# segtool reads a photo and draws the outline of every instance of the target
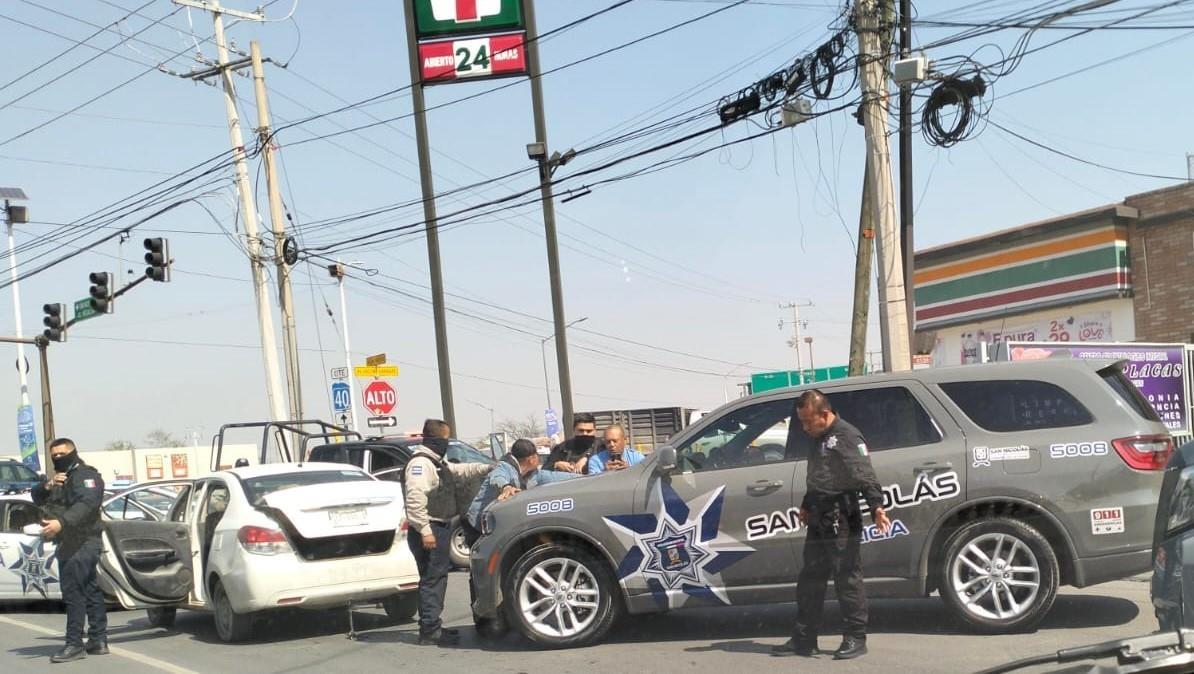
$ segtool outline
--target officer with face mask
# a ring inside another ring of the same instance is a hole
[[[456,629],[443,628],[441,619],[451,564],[450,551],[452,518],[464,515],[469,503],[458,496],[465,491],[475,495],[481,477],[493,469],[493,465],[481,463],[449,463],[446,459],[451,429],[445,421],[430,419],[424,423],[422,442],[414,451],[403,472],[404,495],[408,525],[408,543],[415,558],[420,577],[419,590],[419,645],[451,646],[459,642],[459,635]]]
[[[108,654],[105,599],[97,583],[97,567],[101,551],[101,532],[100,511],[104,488],[103,478],[96,469],[83,463],[73,442],[65,437],[52,440],[49,448],[55,471],[53,480],[35,487],[30,494],[34,502],[44,513],[41,536],[56,541],[60,588],[67,612],[66,647],[51,657],[51,661],[57,663],[83,659],[87,654],[98,655]],[[88,628],[88,642],[84,647],[83,638],[85,620]]]

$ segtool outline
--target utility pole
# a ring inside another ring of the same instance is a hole
[[[814,304],[811,301],[803,303],[799,303],[791,302],[787,304],[780,304],[779,309],[791,309],[793,313],[793,318],[791,322],[794,332],[794,336],[788,343],[795,351],[797,371],[801,373],[801,377],[803,380],[803,372],[800,349],[802,321],[799,316],[799,309],[802,307],[810,307]],[[782,318],[779,322],[779,327],[782,331],[785,322]]]
[[[556,340],[557,367],[560,384],[563,429],[572,429],[573,402],[566,333],[566,324],[554,207],[554,200],[551,177],[552,170],[562,162],[548,156],[548,143],[541,78],[534,0],[523,3],[526,27],[526,58],[530,83],[537,151],[540,170],[540,186],[548,260],[553,317]]]
[[[859,230],[857,242],[853,308],[851,327],[849,361],[848,372],[850,376],[858,376],[864,373],[868,323],[873,251],[875,234],[872,221],[873,211],[873,199],[869,181],[864,181],[859,221]],[[869,157],[867,161],[868,167],[870,163]]]
[[[350,391],[350,422],[349,429],[354,431],[358,429],[357,425],[355,379],[353,375],[353,368],[350,349],[346,297],[344,283],[345,274],[343,265],[338,259],[336,264],[328,267],[329,271],[333,277],[337,279],[341,309],[341,321],[343,344],[345,359],[345,367],[349,375],[347,381]]]
[[[407,30],[408,56],[419,168],[427,247],[437,355],[437,361],[443,418],[454,431],[456,430],[446,320],[446,313],[433,179],[432,174],[425,105],[413,0],[402,0]]]
[[[287,419],[281,384],[274,327],[258,225],[258,213],[248,173],[248,166],[236,103],[236,96],[233,78],[235,68],[249,65],[245,59],[230,65],[222,15],[227,14],[244,20],[259,21],[263,19],[263,15],[222,8],[217,0],[173,0],[174,4],[197,8],[212,13],[217,51],[217,65],[213,68],[192,73],[189,78],[200,79],[216,74],[222,79],[225,108],[234,158],[236,179],[254,288],[266,381],[267,397],[271,417],[275,422]]]
[[[298,253],[292,249],[288,256],[288,243],[285,231],[285,214],[277,178],[277,170],[271,133],[271,126],[263,63],[258,41],[251,41],[250,48],[258,123],[259,146],[263,157],[273,237],[275,245],[276,277],[283,332],[283,341],[288,385],[290,418],[297,420],[305,418],[302,409],[301,378],[291,277],[293,259],[288,260],[289,256]]]
[[[906,292],[914,292],[914,192],[912,172],[912,94],[910,84],[900,85],[899,100],[899,161],[901,250],[904,267],[904,283]],[[899,0],[899,41],[900,59],[907,58],[911,55],[911,0]],[[915,330],[915,302],[905,301],[911,349],[911,335]]]
[[[882,340],[886,371],[905,371],[911,369],[910,344],[902,259],[898,253],[895,198],[891,177],[891,159],[887,133],[887,83],[884,68],[885,52],[882,47],[881,13],[875,0],[860,0],[856,3],[857,29],[859,40],[863,98],[862,109],[868,156],[866,179],[871,185],[879,269],[878,295],[881,318],[886,318],[887,330]]]

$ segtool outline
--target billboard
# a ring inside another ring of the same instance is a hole
[[[420,42],[418,46],[421,77],[424,85],[445,83],[467,79],[479,79],[526,74],[527,68],[525,48],[525,32],[511,34],[473,37],[445,40]]]
[[[1128,360],[1123,372],[1148,400],[1170,432],[1175,435],[1190,434],[1190,402],[1187,397],[1186,372],[1184,357],[1185,347],[1179,344],[1103,343],[1074,343],[1008,342],[1006,358],[1010,360],[1032,360],[1059,357]]]

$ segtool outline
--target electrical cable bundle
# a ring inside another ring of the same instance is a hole
[[[948,148],[973,136],[978,128],[978,124],[985,116],[985,111],[979,109],[980,102],[988,87],[980,75],[976,74],[968,79],[956,76],[947,77],[934,88],[923,108],[921,122],[922,132],[928,144]],[[953,114],[952,122],[948,117],[952,110]]]

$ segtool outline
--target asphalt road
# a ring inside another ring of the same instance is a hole
[[[623,619],[600,646],[562,651],[535,651],[514,635],[495,643],[479,641],[472,630],[467,603],[467,576],[456,572],[451,579],[445,623],[464,628],[461,646],[451,649],[416,646],[416,625],[391,623],[380,609],[359,609],[354,613],[360,640],[347,640],[347,611],[281,613],[260,624],[252,641],[235,645],[219,643],[210,614],[180,612],[174,630],[149,628],[143,611],[120,611],[109,614],[112,654],[54,667],[54,671],[136,674],[143,672],[363,672],[384,670],[437,672],[724,672],[759,667],[772,671],[831,672],[969,672],[1029,655],[1155,631],[1146,582],[1128,579],[1082,590],[1064,589],[1047,619],[1031,634],[986,637],[968,634],[949,619],[939,599],[872,601],[870,655],[855,661],[835,662],[825,655],[814,659],[769,657],[770,646],[785,641],[795,617],[795,604],[741,608],[699,609]],[[28,604],[0,607],[0,652],[3,672],[43,672],[49,667],[48,656],[60,648],[64,620],[60,606]],[[831,625],[838,625],[837,605],[830,603],[825,616]],[[837,637],[822,637],[821,648],[836,648]]]

